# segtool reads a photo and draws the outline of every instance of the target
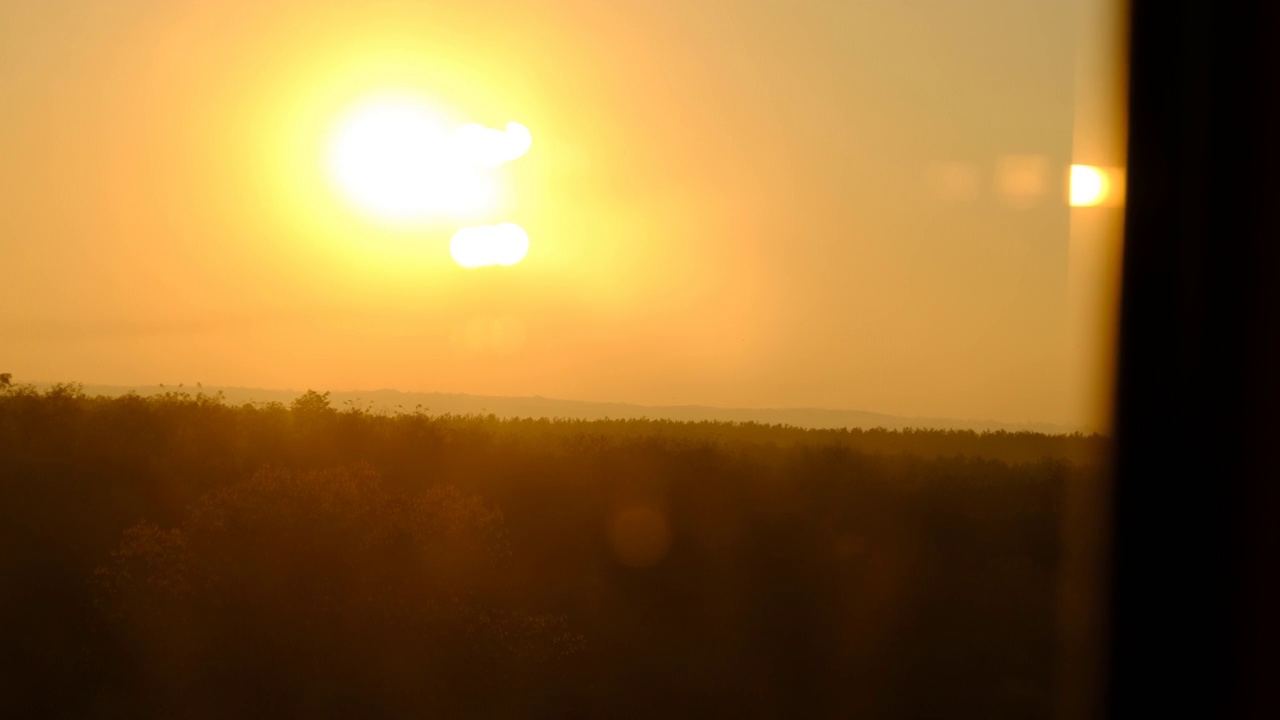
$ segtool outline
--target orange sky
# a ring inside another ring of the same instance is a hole
[[[1081,338],[1069,336],[1067,166],[1073,161],[1078,3],[1061,0],[698,0],[469,0],[157,1],[8,0],[0,3],[0,368],[23,380],[422,390],[670,404],[825,407],[940,417],[1084,423],[1067,378],[1078,367]],[[528,257],[512,268],[463,269],[449,259],[450,223],[392,227],[351,209],[325,179],[325,133],[363,96],[387,88],[410,89],[457,124],[521,122],[535,138],[529,155],[501,169],[508,200],[487,222],[517,221],[531,237]]]

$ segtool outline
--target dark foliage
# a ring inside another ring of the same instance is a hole
[[[512,420],[335,410],[322,393],[307,393],[291,405],[231,406],[205,394],[91,399],[69,384],[40,393],[21,385],[0,390],[0,692],[3,714],[76,717],[531,717],[778,716],[902,718],[1038,718],[1052,714],[1060,515],[1064,485],[1108,450],[1102,437],[942,431],[808,431],[785,427],[652,421]]]

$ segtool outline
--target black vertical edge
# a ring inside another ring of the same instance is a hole
[[[1112,502],[1114,536],[1107,713],[1110,718],[1280,718],[1280,667],[1277,663],[1277,592],[1280,461],[1280,182],[1280,0],[1131,0],[1128,178],[1116,407],[1117,454]]]

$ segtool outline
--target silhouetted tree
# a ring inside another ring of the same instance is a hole
[[[303,415],[316,415],[334,412],[330,405],[329,392],[321,393],[309,389],[293,401],[290,407],[293,412]]]

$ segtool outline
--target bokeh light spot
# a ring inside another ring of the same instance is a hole
[[[997,165],[996,175],[997,191],[1009,205],[1025,208],[1034,205],[1047,190],[1048,161],[1045,157],[1037,155],[1012,155],[1000,158]]]
[[[614,516],[609,527],[610,540],[615,556],[620,563],[629,567],[644,568],[655,566],[666,556],[671,544],[671,535],[667,521],[663,514],[652,508],[644,506],[636,506],[623,510]]]

